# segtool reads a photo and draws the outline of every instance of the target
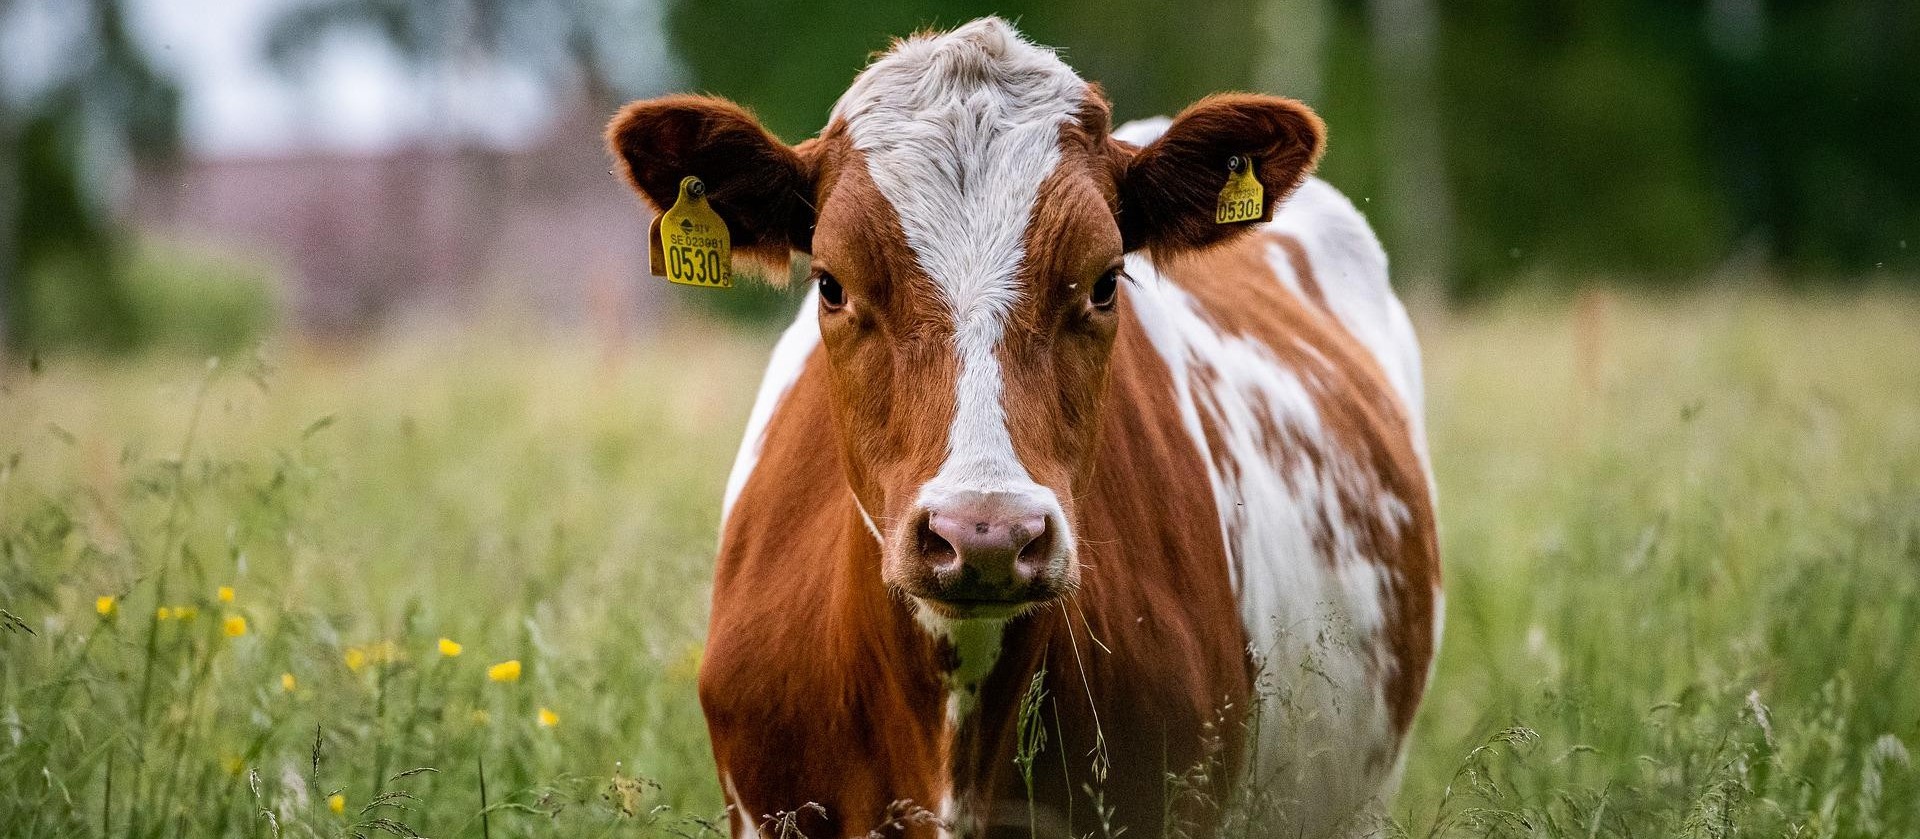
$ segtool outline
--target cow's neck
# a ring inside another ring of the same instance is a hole
[[[921,613],[923,627],[939,640],[942,650],[942,682],[945,692],[939,750],[945,792],[937,810],[942,820],[952,827],[956,835],[966,835],[990,791],[981,789],[982,782],[990,780],[990,774],[982,772],[983,764],[992,759],[993,745],[985,735],[994,726],[981,724],[980,695],[985,682],[1001,658],[1007,621],[999,620],[942,621]]]
[[[891,647],[908,660],[874,662],[881,672],[902,672],[898,668],[931,668],[937,676],[939,694],[922,699],[935,707],[916,709],[918,717],[937,715],[938,723],[932,727],[934,742],[926,744],[937,777],[923,779],[926,787],[937,791],[935,801],[913,802],[937,814],[951,829],[942,836],[973,836],[988,813],[1003,754],[1009,756],[1019,702],[1044,650],[1044,622],[1039,615],[1007,620],[943,620],[891,596],[885,613],[914,622],[913,633],[926,639],[931,656],[917,655],[903,646]],[[843,566],[852,578],[842,580],[843,590],[860,591],[879,586],[878,545],[862,515],[851,543],[858,546],[856,560]],[[856,632],[873,628],[847,628]]]

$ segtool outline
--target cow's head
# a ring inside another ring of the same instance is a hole
[[[836,428],[854,498],[883,551],[882,576],[932,618],[1005,617],[1071,590],[1078,582],[1075,499],[1088,478],[1116,331],[1128,305],[1122,256],[1144,249],[1160,262],[1225,240],[1249,226],[1215,224],[1215,208],[1233,157],[1252,161],[1270,209],[1308,174],[1324,145],[1321,121],[1301,103],[1267,96],[1222,95],[1194,104],[1144,149],[1111,138],[1108,105],[1098,88],[994,17],[945,33],[902,40],[858,76],[819,137],[789,148],[738,106],[709,97],[677,96],[634,102],[609,126],[609,144],[630,182],[656,210],[670,206],[685,175],[703,178],[711,204],[731,229],[736,255],[772,262],[783,277],[791,250],[811,253],[812,294],[831,377]]]

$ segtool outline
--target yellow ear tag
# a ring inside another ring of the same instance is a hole
[[[654,251],[650,260],[653,273],[674,283],[713,288],[731,288],[730,236],[725,224],[708,203],[704,183],[697,177],[689,176],[680,181],[677,199],[673,206],[655,219]]]
[[[1253,161],[1241,155],[1234,155],[1228,160],[1229,176],[1219,195],[1216,210],[1216,224],[1224,224],[1262,219],[1266,213],[1263,188],[1253,174]]]

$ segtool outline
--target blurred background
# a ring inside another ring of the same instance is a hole
[[[1129,0],[1024,3],[699,0],[0,0],[0,318],[9,350],[238,349],[276,331],[324,345],[399,325],[506,315],[629,341],[688,308],[753,320],[785,306],[765,293],[672,294],[645,274],[644,211],[608,173],[598,129],[619,102],[675,90],[709,91],[744,101],[789,142],[811,135],[855,72],[893,36],[999,12],[1108,90],[1120,120],[1175,111],[1206,93],[1237,88],[1298,96],[1322,111],[1333,135],[1321,174],[1355,198],[1384,236],[1404,292],[1431,305],[1473,305],[1504,293],[1620,285],[1661,288],[1709,284],[1912,285],[1920,270],[1920,7],[1906,0],[1827,2],[1604,0],[1540,3],[1511,0],[1233,0],[1203,4]]]

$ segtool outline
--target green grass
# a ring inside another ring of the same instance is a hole
[[[416,334],[343,350],[277,350],[206,365],[151,356],[117,364],[64,357],[5,370],[0,405],[0,829],[7,836],[332,836],[413,831],[433,837],[698,835],[721,811],[694,692],[719,494],[770,338],[687,326],[631,351],[514,332]],[[1392,814],[1412,836],[1909,836],[1920,832],[1920,781],[1908,755],[1920,737],[1920,298],[1884,293],[1815,299],[1755,295],[1616,301],[1586,310],[1541,300],[1422,319],[1449,591],[1445,648]],[[518,680],[490,681],[489,665],[521,661]],[[156,620],[158,607],[192,606],[194,617]],[[464,646],[457,658],[437,651],[443,636]],[[99,596],[118,597],[111,617],[96,613]]]

